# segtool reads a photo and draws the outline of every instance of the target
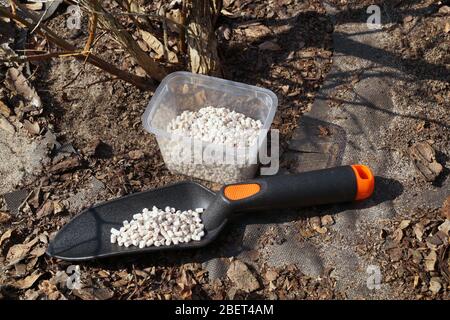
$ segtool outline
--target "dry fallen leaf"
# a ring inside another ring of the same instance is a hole
[[[411,220],[402,220],[398,227],[398,228],[402,230],[407,228],[410,224]]]
[[[332,225],[334,224],[334,220],[332,216],[330,215],[325,215],[321,217],[321,224],[324,226]]]
[[[15,127],[2,115],[0,115],[0,129],[1,129],[11,134],[14,134],[15,132]]]
[[[245,35],[247,38],[251,38],[253,40],[257,40],[264,37],[268,36],[271,34],[271,30],[266,26],[261,24],[253,24],[255,25],[250,25],[246,27],[243,31]]]
[[[3,223],[8,222],[11,218],[11,217],[8,213],[4,212],[1,212],[0,210],[0,224]]]
[[[0,238],[0,246],[1,246],[3,242],[11,237],[13,230],[14,229],[9,229],[5,231]]]
[[[265,276],[266,280],[272,282],[270,281],[274,281],[276,280],[278,276],[278,272],[277,272],[273,270],[268,270],[265,274]]]
[[[20,261],[27,256],[31,248],[37,243],[38,239],[39,238],[36,238],[32,240],[25,244],[17,244],[12,246],[9,250],[7,254],[6,259],[9,263],[16,263]]]
[[[30,121],[26,120],[25,120],[23,124],[25,129],[26,129],[30,134],[39,135],[40,131],[40,127],[38,123],[37,122],[31,123]]]
[[[400,243],[403,237],[403,231],[399,228],[395,230],[393,234],[393,238],[394,242],[399,243]]]
[[[140,29],[141,35],[145,43],[158,55],[156,58],[159,59],[163,57],[164,55],[164,47],[163,43],[152,34],[146,31]],[[178,58],[176,54],[168,49],[167,48],[168,59],[170,63],[178,63]]]
[[[46,201],[36,214],[36,216],[39,220],[40,219],[48,215],[53,213],[54,209],[53,204],[53,202],[49,200],[50,201]]]
[[[11,283],[12,286],[19,289],[27,289],[31,287],[42,274],[42,273],[35,272],[35,273],[25,278]]]
[[[36,247],[30,252],[30,256],[31,255],[35,257],[39,257],[45,254],[46,250],[46,247],[41,245]]]
[[[450,22],[446,22],[445,26],[444,27],[444,31],[445,33],[449,33],[450,31]]]
[[[29,245],[23,244],[16,244],[10,248],[7,254],[6,260],[10,263],[22,260],[28,253],[30,249]]]
[[[414,229],[413,230],[416,237],[419,241],[422,241],[423,239],[424,227],[421,223],[417,223],[414,227]]]
[[[0,114],[1,114],[6,117],[9,117],[11,115],[11,111],[9,107],[2,101],[0,99]]]
[[[27,102],[33,106],[38,109],[42,109],[42,104],[41,100],[36,91],[22,73],[18,69],[14,68],[9,68],[6,73],[5,82],[4,82],[8,89],[16,92],[24,98]]]
[[[444,218],[450,220],[450,195],[449,195],[444,202],[441,211],[441,213]]]
[[[425,258],[425,270],[429,272],[431,272],[435,270],[435,266],[437,261],[437,255],[435,251],[431,251]]]
[[[430,283],[429,290],[434,293],[436,294],[439,293],[442,288],[442,286],[440,278],[436,277],[432,277],[430,281]]]
[[[143,151],[141,150],[133,150],[128,153],[128,155],[132,160],[136,160],[144,158],[145,155]]]
[[[448,237],[450,233],[450,220],[448,219],[446,219],[438,228],[438,230],[442,232],[444,235]]]
[[[281,50],[281,47],[276,43],[272,41],[266,41],[262,43],[257,47],[261,50],[277,51]]]

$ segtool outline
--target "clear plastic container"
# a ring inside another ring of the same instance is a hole
[[[174,72],[163,79],[148,105],[142,117],[143,125],[148,132],[155,134],[158,144],[167,167],[172,172],[219,183],[231,183],[241,181],[253,177],[258,167],[258,151],[266,141],[266,137],[274,118],[278,101],[276,95],[270,90],[249,85],[213,77],[185,72]],[[233,148],[201,141],[197,141],[188,137],[174,134],[167,131],[167,127],[170,121],[186,110],[195,111],[207,106],[225,107],[262,122],[263,126],[257,140],[251,146],[244,148]]]

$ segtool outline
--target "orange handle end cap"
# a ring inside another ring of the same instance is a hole
[[[250,197],[258,193],[261,189],[260,185],[256,183],[250,183],[248,184],[240,184],[230,185],[225,187],[224,192],[225,197],[229,200],[234,200],[232,201],[241,200]]]
[[[355,200],[361,200],[369,198],[373,194],[374,190],[375,183],[375,179],[373,174],[369,167],[362,165],[357,164],[351,166],[355,174],[356,179],[357,183],[357,190]]]

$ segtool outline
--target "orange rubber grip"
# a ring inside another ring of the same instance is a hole
[[[255,183],[251,183],[247,184],[238,184],[226,186],[224,190],[224,194],[227,199],[235,201],[236,200],[241,200],[252,196],[260,192],[261,188],[259,184]]]
[[[354,200],[362,200],[368,198],[373,194],[374,190],[375,181],[374,176],[368,166],[362,165],[357,165],[359,164],[351,166],[355,174],[356,179],[357,183],[357,192]]]

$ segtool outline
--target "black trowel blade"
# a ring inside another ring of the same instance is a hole
[[[185,249],[205,246],[217,236],[216,232],[206,232],[205,236],[199,241],[193,241],[176,245],[140,248],[133,246],[127,248],[110,242],[111,228],[119,229],[123,224],[124,220],[132,221],[132,216],[146,208],[150,209],[154,206],[161,208],[168,206],[183,210],[199,208],[206,208],[216,196],[213,192],[197,183],[191,182],[184,182],[161,188],[134,194],[97,205],[82,212],[59,231],[55,238],[51,241],[47,251],[48,255],[70,261],[78,261],[96,258],[143,252],[148,252],[171,249]]]

